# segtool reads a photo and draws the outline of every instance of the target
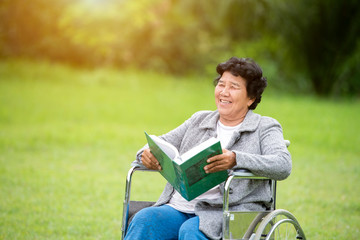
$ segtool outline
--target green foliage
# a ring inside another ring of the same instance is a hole
[[[360,13],[358,1],[319,0],[309,1],[263,0],[259,1],[239,0],[218,1],[214,0],[201,1],[155,0],[122,1],[110,0],[81,0],[77,1],[61,0],[48,1],[44,0],[23,1],[19,0],[2,0],[0,4],[0,57],[25,57],[65,62],[75,65],[94,67],[105,66],[124,68],[130,67],[180,75],[192,73],[207,74],[207,67],[228,59],[232,56],[244,53],[260,62],[271,65],[279,89],[307,92],[313,91],[317,94],[327,96],[358,95],[360,91],[358,78]]]
[[[0,67],[0,239],[118,239],[120,235],[122,207],[126,174],[137,150],[145,143],[144,130],[156,134],[167,132],[180,124],[197,110],[215,109],[212,79],[180,79],[158,73],[133,71],[116,71],[112,69],[80,70],[49,63],[33,63],[21,61],[1,61]],[[284,208],[295,214],[309,239],[358,239],[360,228],[360,205],[358,200],[360,173],[358,161],[360,140],[358,133],[360,129],[359,101],[333,101],[316,98],[281,95],[267,92],[255,112],[276,118],[283,126],[285,138],[291,141],[290,150],[293,161],[293,171],[289,179],[278,183],[278,208]],[[141,175],[134,183],[134,199],[156,199],[162,191],[164,182],[159,174],[149,176]]]
[[[360,39],[360,4],[356,1],[321,0],[313,1],[292,1],[290,2],[281,0],[276,2],[273,6],[275,13],[275,17],[270,24],[270,29],[278,36],[282,37],[281,42],[289,53],[283,60],[291,62],[287,65],[295,72],[303,71],[307,73],[311,81],[313,88],[318,95],[329,95],[333,93],[337,95],[342,93],[355,95],[360,93],[359,83],[357,76],[359,75],[358,65],[358,60],[355,60],[359,54],[359,50],[358,46]]]
[[[5,0],[0,2],[0,56],[4,57],[13,56],[22,56],[35,57],[44,56],[51,59],[61,59],[65,60],[60,50],[59,46],[66,48],[66,39],[63,38],[57,26],[56,20],[59,18],[68,0],[59,0],[51,2],[51,4],[45,0],[26,1],[18,0]]]

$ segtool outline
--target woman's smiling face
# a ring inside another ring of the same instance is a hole
[[[234,126],[242,122],[245,116],[248,111],[248,107],[253,103],[255,99],[248,98],[246,87],[246,80],[240,76],[236,76],[232,75],[230,71],[225,71],[222,75],[217,84],[215,88],[215,99],[216,105],[220,115],[220,121],[225,125],[230,126]]]

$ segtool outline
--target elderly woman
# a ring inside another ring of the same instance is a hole
[[[291,157],[285,145],[281,125],[273,118],[261,116],[253,111],[261,100],[261,96],[267,84],[267,80],[262,75],[262,70],[253,60],[233,57],[227,61],[218,65],[216,69],[219,75],[215,80],[215,93],[216,111],[199,111],[181,125],[168,133],[160,137],[169,142],[179,149],[180,154],[212,137],[216,137],[220,140],[224,153],[208,159],[208,165],[203,168],[209,173],[225,170],[247,169],[257,175],[279,180],[287,178],[291,171]],[[222,239],[222,211],[224,183],[213,188],[191,201],[185,200],[168,182],[163,192],[154,206],[139,211],[130,224],[125,239],[131,240],[144,239]],[[230,192],[230,209],[236,211],[262,211],[269,207],[272,200],[269,185],[267,181],[233,180]],[[161,166],[146,146],[137,153],[137,160],[149,169],[160,170]]]

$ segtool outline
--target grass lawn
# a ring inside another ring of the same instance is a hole
[[[196,111],[206,109],[215,109],[212,80],[198,79],[180,79],[159,74],[130,71],[119,72],[111,69],[77,70],[62,66],[46,63],[35,64],[23,61],[2,61],[0,68],[0,239],[120,239],[121,219],[126,174],[137,150],[145,143],[144,131],[154,134],[162,134],[179,125]],[[360,129],[360,101],[336,101],[305,97],[280,95],[270,89],[255,112],[277,118],[284,128],[284,136],[291,141],[290,151],[293,158],[293,173],[287,180],[279,183],[277,207],[289,210],[297,217],[309,239],[357,239],[360,235]],[[147,198],[155,200],[162,190],[164,181],[159,174],[152,174],[147,180],[134,183],[134,198],[142,199]]]

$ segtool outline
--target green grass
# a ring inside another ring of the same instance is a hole
[[[164,133],[177,126],[199,109],[215,109],[211,79],[180,79],[148,72],[126,71],[116,71],[111,69],[79,70],[47,63],[31,63],[24,61],[2,61],[0,67],[0,239],[120,239],[122,206],[126,174],[137,150],[145,143],[144,130],[154,134]],[[274,117],[283,124],[285,138],[292,140],[290,149],[293,159],[293,173],[287,180],[279,183],[277,207],[289,210],[297,217],[309,239],[356,239],[360,234],[360,186],[360,166],[359,162],[360,150],[360,101],[333,101],[308,97],[277,95],[275,90],[264,97],[256,112]],[[134,182],[134,198],[141,199],[147,198],[156,199],[162,190],[163,180],[158,174],[151,174],[145,182],[143,175]]]

